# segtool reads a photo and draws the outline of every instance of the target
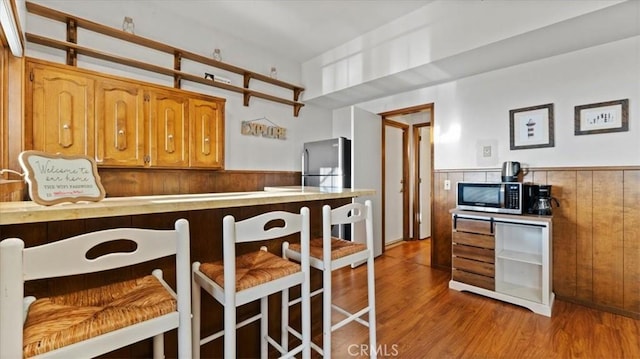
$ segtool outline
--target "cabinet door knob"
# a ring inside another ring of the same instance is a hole
[[[71,127],[67,124],[65,124],[61,127],[66,130],[70,128]]]
[[[119,135],[123,135],[124,134],[124,130],[119,130],[118,133]]]
[[[203,140],[208,143],[210,141],[209,138],[210,137],[207,137]]]
[[[173,139],[173,135],[168,135],[167,138],[169,139]]]

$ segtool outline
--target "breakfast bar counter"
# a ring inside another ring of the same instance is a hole
[[[66,203],[50,206],[43,206],[31,201],[13,202],[0,202],[0,225],[83,219],[160,213],[212,209],[267,205],[298,202],[339,199],[356,197],[375,194],[373,190],[361,189],[333,189],[329,190],[316,187],[289,186],[291,187],[267,187],[264,191],[217,193],[189,194],[106,198],[99,202],[88,202]]]
[[[239,220],[270,211],[280,210],[298,213],[303,206],[310,208],[311,217],[310,230],[312,237],[320,236],[322,232],[322,206],[326,204],[334,207],[349,203],[356,197],[375,195],[375,190],[359,189],[326,190],[315,187],[290,186],[286,187],[265,187],[263,191],[120,197],[106,198],[98,202],[61,203],[47,207],[30,201],[0,203],[0,240],[13,237],[21,238],[27,247],[48,243],[91,231],[122,227],[170,229],[179,217],[189,220],[190,240],[190,261],[208,262],[222,259],[222,219],[227,215],[232,215]],[[66,278],[58,278],[29,282],[26,288],[27,294],[38,297],[55,295],[86,288],[104,285],[113,281],[148,275],[152,269],[159,268],[163,270],[165,279],[171,284],[175,284],[174,259],[162,258],[147,265],[137,266],[108,274],[96,273]],[[249,325],[238,332],[238,342],[245,344],[238,346],[238,357],[259,357],[259,329],[257,325]],[[202,300],[202,308],[206,316],[202,325],[203,335],[216,331],[222,327],[222,310],[213,300],[205,296]],[[108,354],[105,358],[138,357],[150,357],[152,353],[151,341],[147,340]],[[202,357],[222,357],[222,340],[217,340],[202,347]],[[177,356],[177,337],[173,332],[165,337],[165,351],[168,358]],[[314,302],[312,308],[312,331],[318,334],[321,315],[321,304]],[[284,238],[267,243],[268,251],[281,255],[281,242],[285,240],[296,241],[296,238]],[[237,249],[238,254],[259,249],[263,242],[242,244]],[[259,307],[253,303],[239,309],[242,316],[256,314]],[[311,274],[312,289],[320,287],[322,280],[321,274],[317,271]],[[269,305],[275,317],[279,317],[279,300],[277,305]],[[278,331],[279,327],[275,321],[270,324],[270,331]],[[299,314],[296,309],[290,313],[293,321]],[[117,247],[125,251],[130,249]]]

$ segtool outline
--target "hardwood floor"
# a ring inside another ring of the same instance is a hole
[[[465,292],[448,289],[449,273],[429,267],[429,240],[408,242],[388,249],[376,261],[376,289],[378,357],[419,358],[640,358],[640,320],[609,313],[562,301],[556,300],[551,318],[535,314],[524,308]],[[346,308],[361,308],[366,300],[366,267],[362,266],[355,269],[347,268],[334,272],[334,302]],[[352,323],[334,332],[332,356],[336,358],[366,357],[367,329],[359,324]],[[334,321],[341,319],[334,311]]]

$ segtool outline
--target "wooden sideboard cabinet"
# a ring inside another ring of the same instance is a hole
[[[26,148],[54,153],[73,154],[84,154],[95,158],[98,166],[107,167],[209,168],[224,169],[224,114],[225,100],[218,98],[116,77],[28,58],[27,63],[28,83],[26,87],[27,107],[26,111],[27,124],[32,126],[32,144]]]
[[[550,217],[509,215],[454,210],[452,216],[452,279],[449,284],[450,288],[462,291],[468,291],[525,307],[540,315],[551,316],[554,294],[552,290],[552,254],[551,245],[552,221]]]
[[[27,75],[25,110],[28,125],[32,126],[31,148],[47,152],[74,155],[80,154],[94,156],[94,79],[74,71],[61,68],[48,66],[41,63],[28,62],[26,67]]]

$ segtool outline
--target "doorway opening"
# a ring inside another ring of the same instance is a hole
[[[408,240],[427,240],[431,238],[433,178],[433,147],[434,103],[379,113],[383,120],[382,141],[382,208],[383,212],[382,229],[384,247],[388,245],[396,245]],[[403,235],[398,235],[400,227]],[[409,130],[411,130],[411,137],[409,141]],[[402,136],[402,142],[398,139]]]

